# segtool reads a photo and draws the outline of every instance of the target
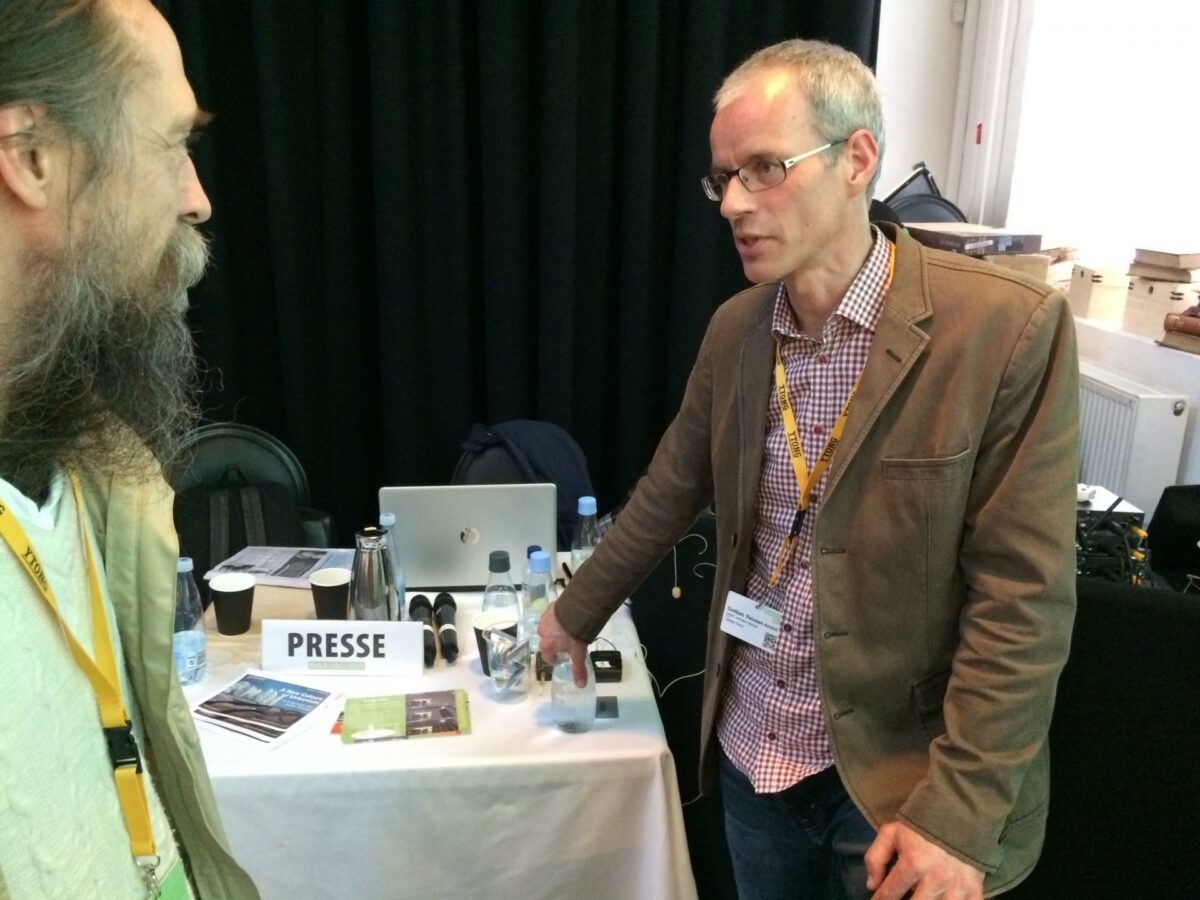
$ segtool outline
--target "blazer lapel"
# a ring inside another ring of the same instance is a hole
[[[841,442],[831,463],[825,494],[828,498],[887,403],[923,351],[931,338],[916,324],[930,316],[932,310],[924,285],[924,251],[920,244],[885,222],[880,226],[896,244],[896,258],[893,282],[877,325],[856,397],[848,418]]]
[[[738,504],[738,531],[747,538],[741,543],[748,553],[749,537],[753,533],[756,498],[762,465],[771,374],[773,365],[771,322],[774,298],[779,285],[769,285],[770,289],[764,296],[762,310],[754,328],[743,340],[739,351],[737,391],[738,415],[741,434],[740,446]]]

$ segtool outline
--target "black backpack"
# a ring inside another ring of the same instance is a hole
[[[307,546],[301,516],[291,491],[282,485],[270,482],[251,483],[236,465],[231,464],[217,485],[194,487],[176,495],[174,506],[174,519],[180,542],[180,555],[192,557],[198,579],[207,571],[247,546],[272,546],[295,547]]]
[[[462,446],[464,451],[452,476],[452,484],[553,483],[557,489],[557,550],[569,550],[575,526],[579,497],[594,494],[585,456],[577,443],[564,429],[552,423],[535,420],[511,420],[492,426],[475,424]]]

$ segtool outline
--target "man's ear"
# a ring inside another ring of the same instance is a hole
[[[853,194],[864,194],[878,166],[878,146],[874,137],[866,128],[860,128],[851,134],[847,141],[847,157],[850,163],[850,186]]]
[[[54,156],[39,137],[37,127],[44,118],[44,109],[27,104],[0,107],[0,184],[21,203],[33,209],[45,210],[50,202],[50,186],[52,178],[57,174]]]

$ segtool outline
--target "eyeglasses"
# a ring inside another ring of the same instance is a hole
[[[701,178],[701,185],[707,197],[715,202],[720,202],[723,198],[731,178],[735,175],[747,191],[754,192],[762,191],[777,186],[783,182],[789,169],[804,160],[840,144],[845,143],[847,139],[838,139],[794,157],[782,160],[756,159],[735,170],[712,173]]]

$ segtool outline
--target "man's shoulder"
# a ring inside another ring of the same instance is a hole
[[[980,304],[995,302],[1035,308],[1057,292],[1055,287],[1027,276],[1014,270],[960,254],[927,248],[924,254],[924,262],[931,299],[935,302],[947,300]]]

